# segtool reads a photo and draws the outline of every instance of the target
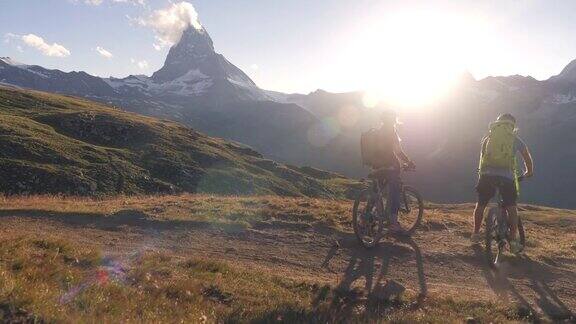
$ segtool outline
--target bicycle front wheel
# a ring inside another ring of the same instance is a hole
[[[405,186],[403,192],[401,199],[401,204],[400,209],[398,215],[398,222],[407,233],[409,235],[413,234],[417,228],[420,224],[423,216],[424,210],[424,205],[421,196],[417,191],[417,190],[409,186]]]
[[[520,216],[518,216],[518,232],[520,244],[524,247],[526,246],[526,239],[524,226],[522,220]]]
[[[353,224],[354,232],[361,245],[367,248],[371,248],[377,245],[382,235],[381,236],[383,225],[383,216],[378,214],[378,209],[383,210],[382,205],[382,200],[378,201],[376,195],[370,190],[367,189],[360,192],[354,203],[353,212]]]

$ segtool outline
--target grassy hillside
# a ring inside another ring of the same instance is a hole
[[[350,231],[350,201],[270,196],[256,197],[222,197],[206,195],[182,195],[157,197],[115,197],[103,201],[83,198],[37,197],[11,197],[0,200],[0,321],[41,320],[48,322],[174,322],[219,323],[251,322],[260,323],[404,322],[443,323],[486,323],[555,321],[573,323],[576,306],[576,214],[572,211],[521,205],[521,215],[525,220],[528,242],[527,256],[523,257],[505,256],[502,268],[495,272],[487,266],[481,249],[469,245],[471,205],[429,205],[422,227],[411,240],[386,239],[375,249],[369,251],[359,247]]]
[[[132,114],[86,100],[59,95],[0,87],[0,193],[15,194],[59,193],[78,195],[101,195],[190,192],[230,194],[272,194],[296,196],[341,197],[349,193],[356,184],[338,175],[309,168],[301,168],[279,164],[263,158],[260,154],[248,148],[216,138],[209,137],[176,123]]]

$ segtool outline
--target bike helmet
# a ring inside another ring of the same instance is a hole
[[[399,124],[398,119],[396,112],[390,109],[386,109],[381,113],[380,117],[380,121],[384,124],[391,124],[395,125]]]
[[[512,114],[508,113],[505,113],[498,116],[497,121],[510,121],[516,124],[516,119]]]

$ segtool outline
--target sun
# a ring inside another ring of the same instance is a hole
[[[415,108],[428,105],[449,93],[459,78],[467,69],[470,62],[477,56],[482,54],[482,27],[475,18],[465,17],[446,13],[426,11],[407,11],[390,13],[365,26],[352,40],[348,52],[348,61],[361,71],[366,93],[365,104],[369,106],[381,102],[406,108]]]

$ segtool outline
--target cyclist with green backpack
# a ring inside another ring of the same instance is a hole
[[[525,171],[520,177],[532,177],[534,168],[531,154],[525,143],[517,136],[516,119],[510,114],[501,114],[496,121],[491,123],[489,134],[483,138],[482,142],[479,169],[479,179],[476,188],[478,195],[478,200],[474,213],[474,228],[471,239],[474,244],[478,244],[481,239],[479,232],[482,224],[484,212],[486,207],[495,194],[497,188],[500,192],[503,200],[503,206],[506,210],[509,218],[510,230],[510,248],[512,253],[519,253],[523,248],[517,239],[517,226],[518,222],[517,201],[519,189],[518,183],[519,173],[516,156],[519,152],[523,158]]]

